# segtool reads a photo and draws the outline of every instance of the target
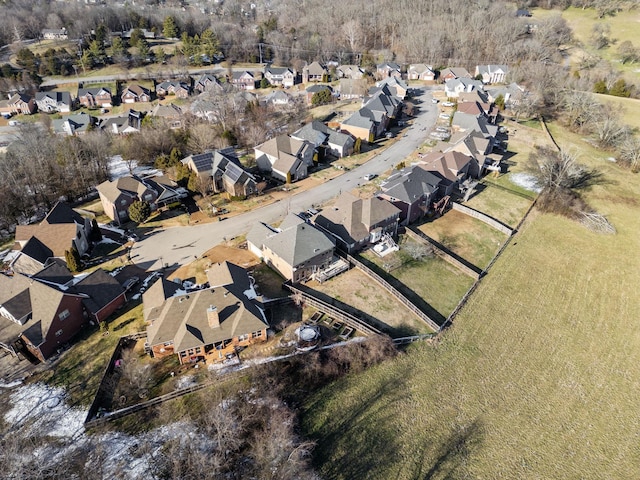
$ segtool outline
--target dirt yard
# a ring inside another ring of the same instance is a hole
[[[207,281],[206,270],[210,264],[228,261],[245,268],[255,267],[261,261],[247,250],[224,245],[217,245],[205,253],[203,257],[183,266],[172,272],[167,278],[171,280],[178,278],[184,281],[188,279],[197,283],[203,283]]]
[[[308,286],[333,297],[340,301],[366,313],[377,319],[383,324],[387,325],[400,335],[420,333],[426,333],[430,331],[428,327],[389,294],[362,272],[356,269],[352,269],[324,283],[310,282]]]

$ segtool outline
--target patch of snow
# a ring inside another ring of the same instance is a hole
[[[121,245],[121,243],[107,237],[103,237],[103,239],[97,244],[114,244]]]
[[[134,294],[131,298],[133,300],[138,300],[140,297],[141,296],[140,293],[138,293]]]
[[[118,234],[123,235],[125,234],[124,230],[116,227],[110,226],[106,224],[99,224],[99,227],[106,230],[111,231]]]
[[[186,388],[197,385],[198,383],[194,376],[190,375],[185,375],[187,376],[180,377],[176,382],[176,389],[181,389]]]
[[[513,174],[509,174],[509,180],[516,185],[533,192],[538,193],[542,190],[539,186],[537,180],[533,175],[525,173],[515,173]]]
[[[13,388],[22,384],[22,381],[20,380],[16,380],[8,383],[0,382],[0,388],[4,388],[8,389]]]
[[[252,287],[242,293],[250,300],[253,300],[257,298],[257,294],[255,290],[252,285]]]

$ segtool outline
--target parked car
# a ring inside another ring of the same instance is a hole
[[[433,104],[435,104],[439,103],[439,100],[435,98],[431,98],[433,99],[431,100]]]
[[[126,280],[122,285],[125,291],[129,291],[131,289],[137,284],[138,284],[140,280],[139,277],[135,276]]]
[[[444,107],[453,107],[455,104],[453,102],[445,101],[447,102],[443,102],[442,105]]]
[[[139,238],[135,233],[132,233],[127,236],[127,240],[131,242],[136,242],[140,239]]]
[[[448,120],[452,117],[449,114],[441,113],[439,116],[440,119]]]
[[[369,181],[375,178],[378,175],[370,173],[372,174],[367,174],[363,176],[364,180]]]
[[[395,136],[396,135],[392,132],[387,132],[385,135],[386,138],[394,138]]]

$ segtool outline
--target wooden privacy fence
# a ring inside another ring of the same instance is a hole
[[[428,244],[433,247],[435,254],[449,263],[453,265],[467,275],[475,279],[478,279],[482,273],[481,269],[463,259],[429,236],[418,230],[408,227],[406,230],[406,234],[410,237],[419,242]]]
[[[331,317],[342,322],[366,335],[376,335],[381,333],[378,329],[370,325],[357,317],[334,305],[324,301],[313,295],[312,289],[302,289],[285,282],[285,286],[294,294],[300,295],[306,304],[319,310]]]
[[[423,321],[433,330],[436,332],[440,330],[440,326],[425,313],[421,310],[403,294],[383,278],[361,262],[352,256],[347,254],[346,257],[348,261],[366,274],[377,282],[395,298]]]
[[[451,205],[453,209],[477,219],[485,223],[495,229],[509,236],[513,235],[513,229],[507,225],[492,217],[481,212],[466,206],[460,204],[456,202],[452,202]]]
[[[147,332],[138,332],[132,334],[120,337],[118,342],[103,374],[100,383],[93,401],[90,407],[85,421],[85,425],[92,419],[95,417],[100,407],[100,403],[107,394],[109,387],[107,379],[114,373],[115,363],[121,356],[123,350],[131,340],[136,340],[147,337]]]

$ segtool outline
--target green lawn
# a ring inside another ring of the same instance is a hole
[[[455,210],[450,210],[446,214],[420,226],[420,230],[475,266],[484,269],[495,255],[500,247],[507,239],[506,235],[478,220]]]
[[[602,160],[607,152],[598,152],[552,126],[562,146],[576,145],[584,162],[600,168],[607,181],[585,193],[589,203],[607,216],[617,229],[617,235],[598,235],[560,216],[535,213],[528,219],[448,330],[436,344],[416,344],[407,354],[358,375],[348,377],[315,394],[306,402],[303,417],[305,432],[319,442],[314,457],[323,478],[341,479],[546,478],[636,478],[640,469],[638,394],[640,390],[640,303],[636,297],[640,266],[640,214],[640,177]]]
[[[492,179],[487,179],[481,191],[463,204],[469,207],[478,210],[514,228],[522,218],[530,206],[533,200],[534,194],[530,192],[531,198],[524,198],[512,192],[522,193],[523,190],[510,182],[507,176],[502,176],[505,178],[501,182],[507,190],[492,185]]]
[[[637,113],[640,112],[640,99],[617,97],[609,95],[598,94],[594,94],[598,102],[611,105],[619,112],[620,112],[624,123],[629,126],[636,129],[640,129],[640,115]],[[640,70],[640,65],[637,66]]]

